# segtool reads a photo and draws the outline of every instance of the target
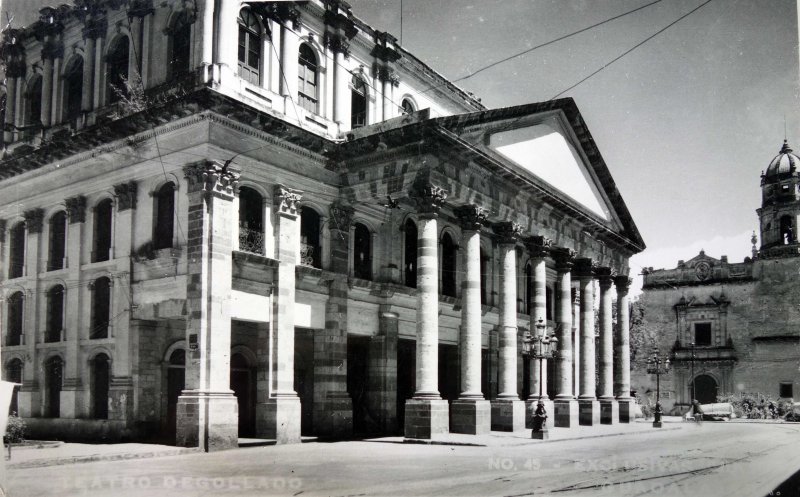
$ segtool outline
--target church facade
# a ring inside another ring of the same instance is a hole
[[[641,304],[644,310],[645,324],[657,337],[657,345],[662,355],[670,355],[673,370],[661,380],[662,403],[667,413],[687,411],[693,397],[704,403],[714,402],[718,396],[737,394],[758,394],[774,399],[793,399],[800,384],[800,308],[798,304],[800,265],[800,246],[796,237],[800,207],[800,184],[796,168],[800,161],[786,142],[761,176],[762,204],[757,211],[760,223],[760,248],[755,232],[752,238],[752,256],[738,263],[729,262],[726,256],[716,259],[702,252],[690,260],[682,261],[674,269],[645,270]],[[647,374],[644,361],[651,351],[645,349],[635,362],[633,388],[639,393],[655,392],[655,378]]]
[[[393,36],[364,24],[342,0],[286,2],[107,0],[77,0],[74,5],[42,9],[38,23],[3,33],[3,54],[7,77],[4,116],[4,158],[0,163],[0,274],[3,376],[21,384],[13,407],[37,436],[94,440],[151,439],[214,450],[235,446],[239,436],[299,442],[301,434],[335,438],[379,432],[427,439],[445,431],[472,433],[523,428],[532,402],[545,399],[558,426],[626,422],[630,414],[627,299],[629,258],[645,246],[575,103],[568,99],[490,110],[401,47]],[[559,338],[556,356],[540,361],[523,351],[545,334]],[[613,326],[612,291],[621,303]],[[595,307],[600,314],[599,338],[595,344]]]

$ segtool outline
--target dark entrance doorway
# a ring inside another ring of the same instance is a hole
[[[416,374],[416,343],[412,340],[399,339],[397,353],[397,419],[398,433],[404,433],[404,418],[405,404],[406,400],[412,397],[415,391],[416,386],[415,382]]]
[[[530,376],[531,361],[528,356],[523,356],[522,364],[523,366],[522,399],[526,400],[530,397],[531,391],[530,392],[531,387]],[[538,392],[535,393],[538,395]]]
[[[230,366],[230,387],[237,399],[238,405],[238,433],[239,437],[255,437],[255,392],[254,369],[242,354],[236,353],[231,355]]]
[[[301,434],[305,436],[311,435],[313,431],[313,384],[314,372],[313,349],[313,330],[303,329],[295,329],[295,352],[294,387],[296,392],[300,398],[301,404]]]
[[[176,411],[178,398],[185,387],[185,351],[182,349],[177,349],[170,355],[167,373],[167,410],[166,435],[169,442],[174,444],[176,435]]]
[[[347,342],[347,389],[352,399],[353,417],[353,432],[357,435],[362,435],[375,431],[376,421],[369,411],[367,399],[367,389],[368,359],[370,338],[350,335]]]
[[[695,394],[695,398],[702,404],[708,404],[716,402],[718,387],[717,383],[710,375],[700,375],[695,378],[694,386]]]
[[[457,345],[449,345],[439,344],[438,349],[438,383],[441,395],[443,399],[450,401],[458,399],[460,392],[460,372],[458,350]]]

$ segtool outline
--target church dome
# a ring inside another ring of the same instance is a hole
[[[792,153],[793,151],[785,139],[783,145],[779,153],[770,163],[765,173],[765,177],[770,177],[788,174],[794,172],[797,165],[800,165],[800,157]]]

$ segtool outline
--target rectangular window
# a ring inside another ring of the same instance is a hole
[[[793,398],[793,383],[780,383],[779,388],[779,398]]]
[[[694,327],[695,343],[696,346],[712,346],[712,330],[711,323],[705,322],[707,323],[694,323]]]

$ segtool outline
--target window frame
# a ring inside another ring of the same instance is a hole
[[[48,249],[47,272],[65,269],[66,266],[64,262],[66,257],[67,227],[68,223],[67,216],[65,211],[61,210],[54,213],[50,218],[48,224],[49,232]],[[60,221],[61,226],[60,239],[55,238],[60,234],[56,229],[56,221]],[[57,215],[61,218],[56,219]]]
[[[114,201],[110,198],[105,198],[97,202],[93,210],[93,235],[91,259],[92,263],[108,261],[112,259],[114,240]],[[108,218],[106,223],[101,225],[104,220],[106,205]],[[107,233],[107,237],[102,235]]]
[[[174,248],[176,199],[177,185],[172,181],[167,181],[159,186],[155,191],[153,197],[154,202],[153,207],[153,223],[152,242],[154,250]],[[167,214],[163,203],[164,199],[168,198],[165,189],[169,186],[171,190],[170,208]],[[162,221],[170,223],[167,225],[161,225]]]
[[[244,8],[240,10],[238,18],[237,45],[237,70],[239,77],[243,79],[249,83],[257,86],[261,85],[263,70],[263,54],[262,52],[264,29],[260,19],[248,8]],[[255,57],[257,66],[251,65],[251,57]],[[247,72],[247,77],[243,74]],[[255,44],[255,50],[252,48]]]
[[[693,337],[695,346],[700,347],[709,347],[714,345],[713,327],[713,323],[710,321],[699,321],[693,323]],[[700,343],[698,332],[698,326],[707,326],[708,336],[708,343]]]
[[[121,100],[121,96],[113,90],[113,85],[118,85],[123,95],[128,95],[127,87],[124,86],[124,81],[130,82],[129,62],[130,60],[130,38],[126,35],[120,35],[114,42],[107,53],[105,60],[106,64],[105,71],[105,86],[106,96],[105,100],[107,104],[112,104]],[[125,57],[117,56],[118,52],[125,51]]]
[[[319,58],[313,48],[306,43],[301,43],[298,49],[298,103],[300,107],[314,114],[319,114]],[[309,57],[304,58],[304,49],[313,59],[312,61]],[[309,83],[308,74],[313,74],[313,82]],[[307,92],[306,87],[310,85],[314,90],[311,92]]]

